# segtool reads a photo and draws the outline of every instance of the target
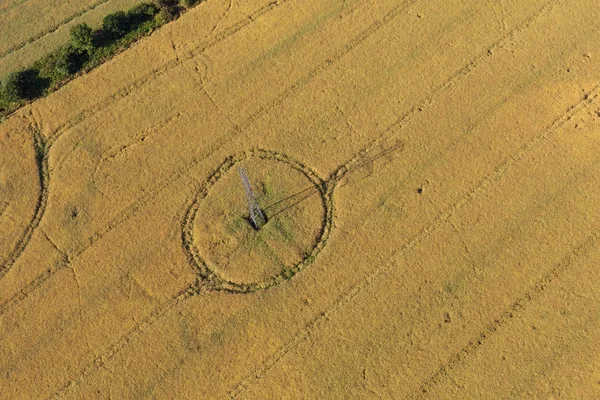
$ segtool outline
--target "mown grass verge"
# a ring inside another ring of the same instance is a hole
[[[122,51],[144,36],[148,35],[157,28],[179,17],[182,12],[202,2],[204,0],[152,0],[154,1],[141,3],[124,12],[120,11],[106,16],[101,27],[93,30],[86,24],[78,24],[71,28],[69,42],[36,61],[27,68],[13,72],[4,77],[0,86],[0,121],[25,104],[53,92],[80,74],[88,72]]]

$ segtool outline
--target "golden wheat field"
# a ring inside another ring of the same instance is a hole
[[[0,399],[600,399],[600,132],[600,7],[592,0],[477,1],[371,0],[208,0],[91,72],[17,111],[0,125]],[[239,169],[245,169],[267,221],[259,231],[251,227]],[[36,0],[9,3],[30,10]]]
[[[125,10],[138,3],[140,0],[52,0],[2,0],[0,4],[0,78],[9,73],[28,66],[35,61],[68,41],[70,28],[79,23],[86,23],[94,27],[100,26],[104,16],[112,12]]]

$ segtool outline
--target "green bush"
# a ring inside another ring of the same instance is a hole
[[[24,99],[32,99],[41,95],[43,91],[48,85],[48,81],[44,79],[40,78],[38,69],[27,69],[11,73],[7,76],[3,83],[3,90],[5,98],[9,101],[18,101]]]
[[[0,83],[0,112],[2,112],[6,110],[9,106],[10,105],[10,101],[7,99],[7,95],[4,92],[3,84],[2,86]]]
[[[93,38],[93,29],[86,24],[77,24],[71,28],[70,32],[71,42],[74,47],[80,49],[90,52],[94,49]]]
[[[17,101],[23,98],[25,87],[22,79],[19,72],[14,72],[8,74],[3,83],[3,94],[5,98],[9,101]]]
[[[178,14],[171,9],[169,8],[164,8],[159,11],[158,18],[158,23],[161,25],[165,24],[175,19],[177,15]]]
[[[124,12],[120,11],[112,14],[107,15],[103,20],[103,24],[102,28],[105,34],[108,38],[115,39],[122,37],[127,31],[130,23],[128,16]]]

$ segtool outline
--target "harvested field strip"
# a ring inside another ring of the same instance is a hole
[[[425,237],[429,236],[450,219],[456,212],[477,196],[484,193],[489,187],[502,178],[507,170],[521,159],[539,143],[558,130],[578,112],[589,107],[600,94],[598,85],[593,91],[587,94],[584,99],[570,108],[568,112],[554,122],[532,140],[524,145],[517,153],[512,156],[496,169],[493,174],[485,178],[453,206],[436,219],[434,223],[426,228],[406,245],[394,252],[389,258],[394,259],[400,257],[405,253],[422,242]],[[387,262],[373,271],[365,278],[341,296],[324,311],[306,325],[304,329],[296,333],[293,338],[264,361],[259,368],[247,375],[245,379],[233,386],[230,392],[231,398],[236,398],[250,386],[256,383],[263,376],[281,359],[291,350],[310,337],[313,331],[328,321],[330,317],[350,303],[354,298],[394,266],[394,262]],[[596,231],[590,238],[584,248],[587,249],[597,241],[600,231]],[[572,261],[565,265],[560,264],[552,270],[547,276],[552,277],[571,263]],[[540,283],[535,285],[533,290],[539,286],[545,286],[546,276]],[[572,253],[575,257],[580,254],[581,250],[574,249]],[[429,384],[423,383],[424,388]],[[517,303],[523,302],[520,298]],[[524,298],[531,295],[526,294]],[[432,382],[436,379],[434,375]]]
[[[93,10],[105,3],[106,3],[112,0],[100,0],[86,8],[80,11],[65,18],[58,23],[54,25],[47,28],[43,31],[31,37],[26,40],[19,43],[15,44],[1,52],[0,53],[0,59],[5,57],[16,51],[17,51],[34,42],[39,40],[47,35],[52,33],[56,31],[61,27],[79,17],[80,17]]]

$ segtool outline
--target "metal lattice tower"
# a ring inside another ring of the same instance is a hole
[[[250,219],[255,229],[260,229],[266,224],[267,220],[260,208],[252,190],[248,177],[244,168],[240,166],[239,171],[246,194],[249,209]]]

